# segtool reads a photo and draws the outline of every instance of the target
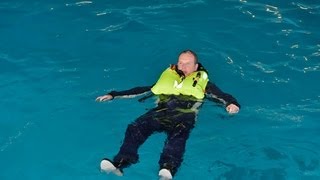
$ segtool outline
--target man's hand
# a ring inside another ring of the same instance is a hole
[[[230,114],[235,114],[239,112],[239,107],[234,104],[231,104],[226,107],[226,111]]]
[[[106,95],[100,96],[96,98],[96,101],[100,102],[107,101],[112,99],[114,98],[110,95],[108,94]]]

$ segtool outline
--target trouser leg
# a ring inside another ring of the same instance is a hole
[[[118,153],[114,158],[114,165],[118,168],[122,169],[127,167],[137,162],[139,158],[138,151],[138,149],[154,131],[156,131],[160,128],[159,124],[152,116],[153,112],[150,110],[147,114],[140,116],[137,120],[130,124],[128,126],[126,130],[125,137],[122,145]]]
[[[168,137],[165,144],[164,148],[159,161],[160,169],[165,168],[170,170],[173,176],[177,171],[177,170],[180,166],[183,160],[183,156],[185,151],[186,143],[190,133],[194,126],[195,120],[195,113],[188,113],[181,116],[182,117],[179,116],[174,119],[175,123],[174,127],[168,132]]]

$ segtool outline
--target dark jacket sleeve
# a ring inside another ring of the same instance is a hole
[[[128,90],[120,91],[112,91],[107,94],[110,94],[113,98],[117,97],[132,96],[141,95],[149,91],[150,91],[152,86],[143,86],[139,87],[136,87]]]
[[[213,100],[213,101],[222,103],[226,106],[228,106],[230,104],[234,104],[238,106],[240,109],[240,105],[237,101],[233,96],[229,94],[224,92],[213,83],[209,81],[206,87],[206,96],[209,100]]]

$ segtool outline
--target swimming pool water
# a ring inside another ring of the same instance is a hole
[[[320,33],[320,3],[316,1],[263,1],[235,0],[213,1],[206,0],[174,1],[154,0],[124,1],[22,1],[0,1],[0,179],[157,179],[158,167],[157,162],[166,136],[158,133],[150,137],[140,150],[140,162],[125,170],[125,176],[121,178],[99,172],[100,158],[113,156],[118,151],[127,125],[149,108],[154,106],[154,98],[140,104],[136,99],[122,99],[101,103],[94,102],[95,98],[111,90],[124,90],[132,87],[152,84],[157,80],[159,73],[171,63],[175,63],[179,52],[184,49],[193,49],[209,72],[210,80],[215,82],[220,88],[236,97],[242,106],[241,112],[234,116],[227,115],[223,109],[212,102],[206,101],[199,114],[196,127],[189,138],[183,164],[174,179],[320,179],[320,126],[318,122],[320,111]]]

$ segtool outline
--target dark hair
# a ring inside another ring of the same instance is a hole
[[[180,57],[180,55],[185,53],[189,53],[193,55],[195,59],[195,64],[199,63],[198,62],[198,58],[197,54],[193,51],[189,49],[185,50],[183,50],[179,55]]]

